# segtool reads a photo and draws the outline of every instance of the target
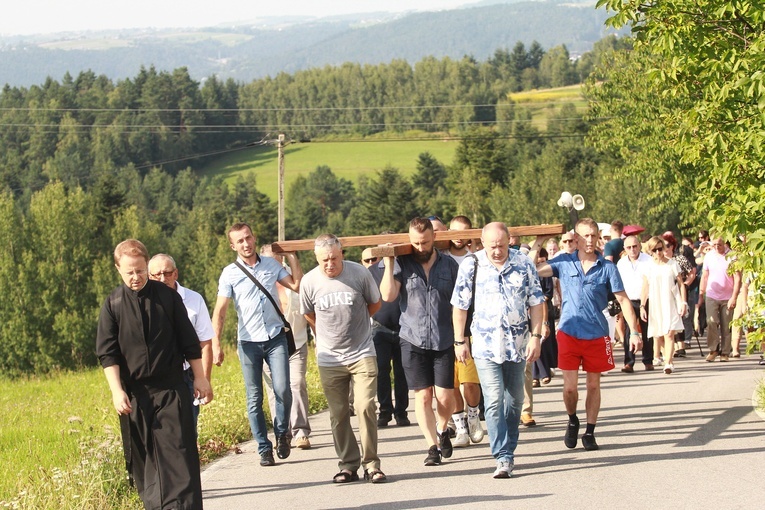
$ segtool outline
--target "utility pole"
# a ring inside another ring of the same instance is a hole
[[[284,158],[285,134],[279,134],[277,146],[278,150],[278,241],[285,241],[285,217],[284,194]]]

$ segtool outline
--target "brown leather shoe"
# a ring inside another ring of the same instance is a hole
[[[626,373],[632,373],[634,372],[634,368],[630,365],[626,365],[621,368],[621,372]]]
[[[644,366],[644,370],[647,371],[653,371],[654,369],[654,365],[652,364],[647,364]]]
[[[521,416],[521,424],[527,427],[535,426],[536,422],[535,421],[530,413],[523,413]]]

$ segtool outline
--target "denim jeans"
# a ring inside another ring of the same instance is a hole
[[[289,360],[287,342],[284,332],[265,342],[238,342],[238,352],[245,385],[248,416],[253,437],[258,443],[258,453],[262,454],[273,449],[273,444],[268,438],[263,405],[263,362],[267,363],[271,371],[275,395],[275,409],[272,415],[275,436],[289,435],[289,411],[291,407],[292,397],[289,382]]]
[[[486,424],[489,435],[491,452],[495,459],[508,461],[514,464],[514,452],[517,445],[519,434],[519,423],[524,396],[524,387],[525,361],[518,363],[507,361],[501,364],[486,359],[474,359],[478,373],[484,398]]]

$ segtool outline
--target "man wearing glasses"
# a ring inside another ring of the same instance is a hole
[[[581,440],[586,451],[599,449],[594,433],[600,406],[600,374],[615,368],[607,321],[602,311],[607,307],[609,291],[614,294],[620,305],[631,331],[630,338],[630,348],[635,351],[643,346],[632,304],[624,290],[622,281],[614,264],[606,260],[596,250],[599,240],[598,224],[589,217],[578,221],[575,228],[577,249],[574,253],[560,256],[537,265],[539,277],[559,277],[563,294],[561,316],[557,334],[559,349],[558,367],[563,371],[564,388],[563,392],[564,402],[569,418],[564,440],[566,447],[575,449],[580,425],[577,415],[578,391],[578,372],[580,365],[586,373],[587,394],[585,404],[587,420],[586,431]],[[544,240],[540,236],[534,244],[533,255],[536,264],[538,250]]]
[[[575,252],[577,247],[576,242],[576,235],[573,230],[563,234],[560,242],[560,246],[561,250],[556,255],[565,253],[570,254]]]
[[[376,353],[378,370],[377,385],[377,395],[379,406],[378,427],[387,427],[390,421],[395,418],[397,426],[407,426],[411,424],[407,414],[409,402],[408,389],[401,358],[401,350],[399,333],[400,329],[400,313],[399,302],[398,298],[392,302],[382,301],[382,305],[379,311],[373,315],[371,322],[373,339]],[[384,267],[379,258],[371,256],[371,251],[368,247],[362,254],[362,264],[370,271],[378,288],[383,277]],[[393,370],[393,384],[390,376],[391,366]],[[395,400],[395,405],[392,398],[392,389]],[[389,234],[394,232],[383,232],[383,234]]]
[[[184,381],[182,362],[185,357],[194,371],[195,396],[204,404],[213,400],[212,388],[203,373],[199,341],[179,295],[160,283],[148,280],[148,251],[141,241],[130,239],[117,245],[114,251],[115,265],[124,283],[112,292],[101,308],[97,330],[96,351],[111,391],[114,408],[119,415],[126,464],[145,508],[202,508],[202,494],[198,453],[191,409],[192,402]]]
[[[640,300],[643,283],[643,278],[651,262],[651,257],[641,251],[641,244],[635,235],[624,238],[624,248],[626,255],[619,260],[616,265],[624,285],[625,291],[632,304],[633,311],[637,317],[640,317]],[[640,330],[643,342],[642,353],[642,362],[646,371],[654,370],[653,361],[653,340],[647,336],[647,322],[640,319]],[[624,342],[624,364],[621,371],[625,373],[633,373],[637,354],[631,351],[628,342]],[[631,334],[628,327],[627,334]]]
[[[175,261],[171,256],[164,254],[157,254],[151,258],[148,265],[149,279],[161,282],[170,288],[178,292],[182,299],[190,321],[193,325],[199,339],[202,352],[202,365],[205,377],[209,382],[211,378],[212,356],[211,340],[214,334],[210,317],[205,300],[199,293],[181,286],[178,282],[178,271]],[[184,360],[183,366],[185,375],[185,379],[193,398],[194,394],[193,380],[194,376],[188,361]],[[199,406],[193,406],[193,411],[195,431],[197,428],[198,418],[200,410]]]

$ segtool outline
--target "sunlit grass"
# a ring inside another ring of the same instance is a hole
[[[49,509],[121,509],[142,508],[135,489],[129,488],[122,454],[118,418],[112,407],[110,393],[101,369],[92,369],[74,373],[58,373],[46,377],[11,381],[2,379],[0,395],[0,508]],[[227,362],[213,370],[214,401],[203,408],[199,422],[200,457],[204,463],[223,455],[237,444],[252,438],[246,413],[243,380],[235,349],[226,348]],[[309,409],[313,413],[325,408],[326,402],[320,383],[314,354],[311,348],[308,365]]]
[[[389,165],[399,169],[407,177],[415,172],[418,158],[421,153],[428,152],[443,164],[451,164],[459,142],[452,140],[402,141],[394,139],[415,136],[397,134],[391,140],[384,137],[371,137],[362,141],[314,141],[306,143],[295,143],[285,146],[285,192],[298,176],[306,176],[320,165],[329,166],[336,175],[356,183],[361,175],[373,176],[375,172]],[[201,171],[202,175],[221,175],[227,183],[234,183],[238,176],[253,172],[256,176],[258,190],[276,200],[278,192],[278,175],[277,150],[273,147],[259,147],[231,153],[209,162]],[[427,136],[419,132],[418,137]]]

